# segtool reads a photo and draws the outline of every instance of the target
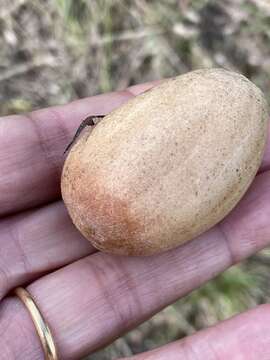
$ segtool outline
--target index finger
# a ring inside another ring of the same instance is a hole
[[[60,196],[60,178],[61,170],[64,159],[63,152],[81,121],[87,116],[105,114],[111,111],[135,95],[152,87],[154,82],[132,87],[128,90],[104,94],[72,102],[66,105],[53,107],[22,115],[7,116],[0,119],[0,216],[16,212],[49,202]]]
[[[35,111],[30,114],[10,116],[0,118],[0,216],[13,213],[50,202],[60,197],[60,175],[64,159],[63,152],[81,121],[88,115],[102,115],[109,112],[134,96],[139,94],[154,86],[158,81],[149,83],[132,86],[126,90],[117,92],[100,95],[76,101],[66,105]],[[267,170],[270,166],[270,142],[268,146],[264,158],[262,170]]]

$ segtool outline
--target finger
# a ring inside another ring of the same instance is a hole
[[[129,99],[133,96],[145,91],[160,82],[143,84],[134,86],[125,91],[100,95],[70,103],[71,104],[35,111],[29,115],[13,116],[0,118],[0,216],[15,212],[52,201],[60,195],[60,175],[64,159],[63,152],[81,121],[88,115],[106,114]],[[270,168],[270,144],[269,144],[263,164],[264,171]]]
[[[2,118],[0,122],[0,152],[1,156],[0,161],[0,215],[6,214],[39,205],[52,200],[59,196],[60,192],[59,184],[61,169],[64,158],[63,153],[73,134],[76,128],[86,115],[93,114],[105,113],[110,111],[131,97],[130,93],[124,92],[109,94],[97,96],[87,99],[80,100],[64,106],[35,111],[29,115],[11,116]]]
[[[127,90],[131,93],[136,96],[151,89],[153,87],[158,85],[167,80],[168,79],[160,79],[162,80],[157,80],[141,84],[134,85],[127,88]]]
[[[0,356],[1,360],[15,360],[19,359],[28,360],[40,360],[44,358],[42,350],[41,343],[37,339],[36,331],[29,315],[25,310],[23,305],[18,298],[10,298],[3,300],[0,304],[0,336],[1,350]],[[13,333],[13,337],[7,336],[9,332]]]
[[[89,115],[102,115],[109,112],[134,96],[133,92],[137,94],[153,86],[152,84],[148,83],[129,90],[95,96],[90,98],[75,101],[67,105],[54,107],[42,110],[35,111],[27,115],[6,116],[0,119],[0,216],[26,209],[54,200],[60,195],[60,188],[59,184],[61,171],[64,159],[63,153],[82,120]]]
[[[51,271],[92,253],[95,251],[88,241],[80,234],[72,223],[62,202],[58,202],[40,209],[29,211],[0,221],[0,300],[8,291],[17,286],[28,283],[46,272]]]
[[[173,360],[177,359],[188,360],[194,359],[198,360],[202,360],[206,359],[211,360],[237,360],[241,359],[256,360],[270,360],[270,305],[262,305],[257,308],[235,317],[210,328],[199,332],[182,340],[173,343],[155,350],[144,353],[137,356],[133,356],[128,359],[133,360]]]
[[[270,242],[270,225],[269,221],[270,211],[270,172],[260,175],[237,211],[231,214],[226,222],[214,228],[198,238],[180,247],[157,256],[147,257],[125,257],[105,255],[99,252],[78,261],[40,279],[29,286],[29,290],[36,300],[40,309],[51,326],[61,357],[65,359],[76,359],[99,348],[145,320],[161,309],[223,271],[237,261],[241,260],[264,247]],[[15,332],[8,329],[5,333],[5,337],[0,339],[0,349],[2,340],[11,344]],[[25,347],[24,343],[18,341],[13,345],[18,353]],[[231,226],[230,233],[226,227]],[[30,328],[29,324],[25,324],[26,328]],[[37,348],[35,343],[32,348]]]

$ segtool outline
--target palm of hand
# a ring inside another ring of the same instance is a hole
[[[7,293],[19,285],[26,286],[35,299],[41,311],[51,327],[60,356],[64,359],[76,359],[106,344],[166,306],[232,265],[268,245],[270,240],[270,143],[267,147],[260,172],[246,195],[233,212],[220,224],[190,243],[166,253],[148,258],[124,258],[107,255],[96,251],[74,228],[60,199],[59,181],[63,158],[63,151],[82,118],[89,114],[107,113],[131,97],[152,86],[148,84],[133,87],[126,91],[98,96],[72,103],[66,106],[37,111],[27,116],[9,116],[0,120],[0,211],[2,218],[0,222],[1,241],[0,254],[0,337],[1,359],[42,359],[42,350],[29,315],[19,299]],[[226,359],[230,357],[234,359],[270,359],[270,353],[269,318],[269,306],[261,307],[183,340],[147,354],[140,355],[135,359]]]

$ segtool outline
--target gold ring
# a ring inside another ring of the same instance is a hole
[[[48,325],[45,321],[40,312],[29,292],[27,292],[24,288],[19,287],[14,290],[15,294],[19,297],[29,311],[42,345],[44,352],[45,360],[58,360],[57,352],[56,349],[51,332]]]

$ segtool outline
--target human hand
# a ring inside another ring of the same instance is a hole
[[[65,106],[36,111],[29,115],[10,116],[0,119],[0,247],[0,359],[8,360],[19,359],[27,360],[44,359],[40,342],[28,312],[20,300],[9,291],[19,286],[27,286],[27,290],[31,293],[44,317],[49,324],[61,359],[77,359],[92,352],[117,338],[124,332],[139,324],[166,306],[231,266],[270,244],[270,142],[268,144],[260,171],[248,192],[235,209],[221,223],[191,242],[160,255],[144,258],[111,256],[97,251],[74,228],[60,198],[60,175],[63,162],[63,152],[82,119],[90,114],[97,115],[106,113],[152,85],[146,84],[132,87],[125,91],[106,94],[74,102]],[[253,310],[182,340],[149,353],[135,356],[133,360],[152,359],[184,359],[270,359],[270,308],[267,304]]]

